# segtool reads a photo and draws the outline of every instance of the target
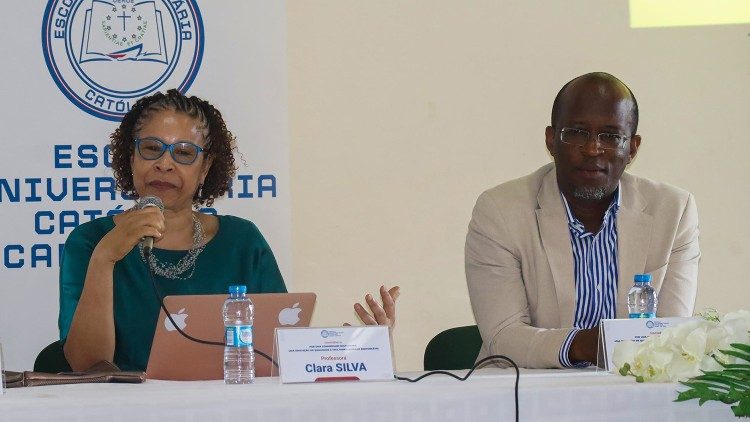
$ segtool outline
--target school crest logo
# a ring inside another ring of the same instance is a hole
[[[199,9],[193,0],[49,0],[44,15],[42,27],[42,43],[45,60],[51,76],[64,95],[78,107],[91,115],[108,120],[119,121],[137,99],[160,89],[176,88],[183,93],[190,87],[201,65],[204,41],[203,25]]]

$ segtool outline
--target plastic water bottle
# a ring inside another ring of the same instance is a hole
[[[255,377],[254,362],[253,335],[254,306],[250,298],[246,296],[247,286],[229,286],[230,295],[224,303],[223,308],[223,317],[225,328],[224,378],[226,384],[246,384],[253,383]]]
[[[652,318],[656,317],[658,301],[656,293],[651,284],[651,274],[636,274],[634,277],[634,286],[630,289],[627,297],[629,313],[629,318]]]

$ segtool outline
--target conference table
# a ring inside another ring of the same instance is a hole
[[[463,382],[441,375],[430,376],[417,383],[402,381],[360,382],[332,382],[312,384],[280,384],[278,378],[261,378],[251,385],[224,385],[222,381],[181,382],[149,380],[142,384],[84,384],[6,389],[0,400],[0,421],[95,421],[100,422],[131,421],[300,421],[352,422],[373,421],[514,421],[514,392],[515,372],[511,369],[486,368],[475,372],[469,380]],[[699,406],[696,400],[674,403],[680,384],[637,384],[633,378],[587,370],[521,370],[519,400],[521,421],[725,421],[735,420],[728,406],[713,402]],[[421,372],[398,374],[413,378]],[[467,371],[454,371],[462,375]]]

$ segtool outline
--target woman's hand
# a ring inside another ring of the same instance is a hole
[[[99,242],[95,248],[93,254],[105,261],[113,264],[124,258],[144,237],[153,237],[154,241],[158,241],[162,236],[165,229],[165,220],[163,214],[159,208],[155,207],[149,207],[139,210],[132,209],[115,217],[116,226],[105,235]]]
[[[102,360],[113,361],[116,341],[113,300],[113,266],[128,254],[143,237],[150,236],[157,240],[161,238],[165,229],[165,221],[162,213],[158,207],[148,207],[140,210],[132,209],[114,217],[115,227],[102,238],[95,247],[88,265],[86,276],[80,298],[74,314],[63,350],[66,358],[74,371],[81,371]]]
[[[370,309],[370,313],[359,303],[355,303],[354,307],[355,311],[364,324],[369,325],[386,325],[394,329],[396,320],[396,308],[395,303],[400,293],[400,288],[395,286],[387,290],[385,286],[380,286],[380,294],[383,306],[375,300],[371,294],[365,295],[365,301]]]

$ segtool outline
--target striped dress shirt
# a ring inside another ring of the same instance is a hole
[[[578,367],[589,366],[588,362],[571,363],[567,357],[573,339],[579,330],[598,326],[600,319],[615,318],[618,276],[616,215],[620,205],[620,190],[618,186],[612,201],[605,213],[602,225],[596,234],[586,231],[585,227],[572,213],[565,197],[561,194],[567,215],[574,261],[574,273],[576,296],[576,304],[573,328],[564,341],[559,352],[560,364],[566,367]]]

